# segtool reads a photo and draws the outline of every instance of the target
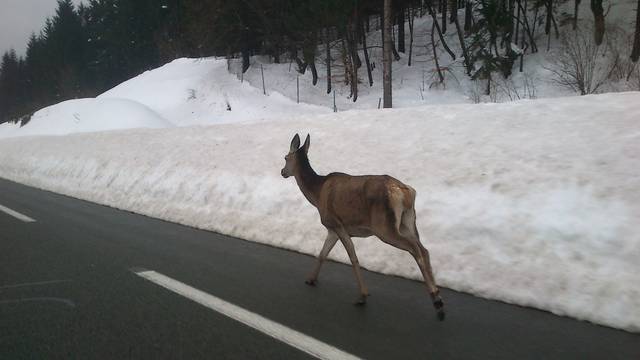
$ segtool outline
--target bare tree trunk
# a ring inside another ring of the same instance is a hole
[[[344,66],[344,81],[345,85],[350,85],[352,77],[352,63],[349,57],[349,51],[346,44],[345,38],[339,35],[340,39],[341,49],[341,54],[342,62]],[[351,92],[350,96],[353,94]]]
[[[526,39],[525,24],[528,31],[528,22],[526,22],[527,18],[526,10],[522,9],[522,5],[520,1],[520,0],[517,1],[518,5],[519,11],[521,11],[523,15],[525,22],[523,22],[522,37],[521,43],[520,64],[519,71],[523,73],[524,59],[524,54],[528,48],[528,44],[526,43]],[[525,9],[526,9],[526,3],[527,1],[525,0]],[[516,38],[516,42],[517,44],[517,40]]]
[[[521,10],[519,4],[517,7],[517,11],[515,29],[515,34],[514,38],[517,40],[515,42],[517,45],[519,32],[520,22],[520,18]],[[517,0],[517,3],[520,4],[520,1],[522,0]]]
[[[521,38],[521,51],[519,57],[520,55],[520,64],[519,71],[523,73],[524,59],[524,55],[527,49],[528,49],[528,45],[526,41],[525,23],[523,23],[523,28]],[[526,13],[527,12],[523,11],[523,15],[525,20],[527,19]],[[522,6],[520,5],[520,0],[518,0],[518,5],[520,10]],[[517,40],[516,38],[516,42],[517,44]],[[528,23],[527,26],[528,28]]]
[[[508,7],[509,15],[509,20],[508,41],[508,45],[510,49],[512,40],[514,37],[514,29],[515,25],[514,22],[516,19],[516,17],[514,13],[515,9],[515,1],[517,0],[508,0],[509,8]],[[516,38],[517,40],[517,35]]]
[[[368,46],[367,48],[366,38],[367,34],[364,30],[361,35],[362,35],[362,38],[363,50],[367,72],[369,84],[371,87],[373,84],[372,71],[371,64],[369,59]]]
[[[302,60],[298,55],[298,51],[294,44],[292,47],[290,56],[296,62],[297,66],[297,71],[301,74],[305,74],[307,67],[307,63]]]
[[[559,30],[555,17],[552,12],[551,18],[552,22],[552,23],[554,27],[555,35],[556,39],[559,39]]]
[[[546,0],[545,3],[546,11],[545,30],[545,34],[549,34],[550,32],[551,26],[552,6],[552,0]]]
[[[554,0],[546,0],[545,4],[546,10],[545,32],[547,36],[547,53],[550,49],[551,32],[552,14],[553,8],[552,1]]]
[[[398,52],[405,53],[405,25],[404,27],[405,21],[405,10],[404,6],[401,6],[398,10],[397,18],[398,28],[398,37],[397,41],[398,45]]]
[[[244,73],[249,69],[250,65],[250,53],[248,48],[244,48],[242,51],[242,73]]]
[[[524,34],[526,29],[527,38],[528,37],[529,39],[532,53],[538,52],[537,51],[537,46],[534,39],[533,34],[535,30],[531,28],[528,21],[528,17],[526,16],[527,0],[525,0],[524,7],[519,2],[519,5],[524,15],[523,31],[522,46],[523,47],[525,47],[525,39]],[[537,14],[534,18],[534,20],[537,16]],[[535,20],[534,22],[534,28],[535,26]]]
[[[327,89],[327,94],[331,93],[332,88],[331,71],[331,55],[330,48],[329,31],[329,27],[326,27],[324,31],[325,48],[326,64]]]
[[[465,45],[463,33],[458,19],[457,12],[457,5],[457,0],[449,0],[450,4],[451,12],[451,21],[455,24],[458,37],[463,54],[464,62],[467,74],[467,75],[471,76],[471,65],[469,61],[469,57],[467,51],[466,45]]]
[[[453,60],[457,59],[455,55],[448,46],[446,42],[440,29],[440,27],[438,23],[438,20],[432,6],[431,0],[426,0],[426,4],[431,15],[433,22],[443,46],[447,52],[452,58]]]
[[[312,83],[315,87],[318,81],[318,77],[317,70],[315,65],[317,38],[317,34],[314,30],[313,32],[306,35],[308,36],[305,40],[303,46],[303,59],[305,64],[308,65],[312,73]]]
[[[392,54],[391,29],[392,25],[391,16],[391,0],[384,0],[383,14],[384,18],[383,33],[383,103],[383,108],[392,108],[392,60],[391,58]]]
[[[602,0],[591,0],[591,9],[594,16],[595,28],[594,38],[596,45],[600,45],[603,40],[605,30],[605,26],[604,11],[602,5]]]
[[[536,6],[533,18],[531,30],[531,38],[535,35],[538,22],[538,17],[539,7]],[[526,0],[525,1],[525,10],[526,8]]]
[[[394,41],[392,40],[391,44],[392,48],[392,53],[395,61],[399,61],[401,57],[396,49]]]
[[[581,0],[575,0],[574,7],[574,15],[572,28],[575,30],[577,29],[577,24],[578,18],[579,6],[581,2]]]
[[[638,2],[636,12],[637,12],[636,17],[636,23],[633,48],[631,55],[631,59],[633,62],[637,62],[640,57],[640,0],[638,0]]]
[[[468,33],[471,29],[472,24],[473,20],[473,12],[472,14],[473,8],[472,2],[471,0],[467,0],[466,3],[465,10],[465,14],[464,29],[465,33]]]
[[[485,95],[490,95],[491,93],[491,74],[489,73],[487,80],[487,85]]]
[[[450,13],[449,18],[449,23],[454,23],[455,19],[458,15],[458,4],[459,0],[449,0]]]
[[[391,32],[392,36],[391,44],[392,48],[392,54],[395,61],[399,61],[401,57],[400,56],[396,48],[396,42],[395,29],[392,23],[392,28]]]
[[[353,102],[357,101],[358,95],[358,77],[357,72],[359,67],[361,67],[361,62],[357,52],[358,32],[357,26],[358,24],[358,17],[356,11],[352,20],[348,23],[346,31],[346,36],[349,54],[349,58],[351,63],[351,78],[350,82],[351,86],[351,93]]]
[[[408,66],[411,66],[412,58],[412,50],[414,38],[414,11],[412,7],[410,7],[409,10],[409,16],[408,20],[409,24],[409,30],[410,36],[409,45],[409,49]]]
[[[518,1],[518,5],[519,9],[522,13],[523,17],[522,26],[523,26],[522,33],[522,37],[521,48],[525,48],[525,32],[530,31],[530,28],[528,23],[527,6],[527,0],[524,0],[524,7],[520,1]]]
[[[437,24],[437,22],[432,22],[431,37],[432,49],[437,72],[439,77],[440,83],[444,83],[444,77],[440,68],[438,59],[436,46],[435,43],[434,31]]]
[[[553,14],[553,0],[547,0],[546,3],[547,14],[546,15],[545,34],[548,34],[548,39],[547,50],[548,52],[550,48],[551,32],[551,25],[553,25],[556,34],[556,38],[559,38],[559,32],[558,27]]]
[[[441,16],[442,24],[441,29],[442,33],[446,33],[447,15],[447,1],[445,0],[439,0],[441,1],[442,17]]]
[[[310,69],[312,73],[312,84],[315,86],[317,84],[318,80],[318,74],[314,59],[309,64]]]
[[[360,23],[359,13],[355,9],[354,14],[352,21],[349,25],[348,30],[348,37],[350,37],[350,49],[352,57],[352,60],[357,71],[362,65],[362,63],[358,53],[358,42],[361,40],[359,23]]]

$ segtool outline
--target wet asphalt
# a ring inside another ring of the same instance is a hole
[[[372,295],[365,307],[353,306],[357,291],[354,277],[350,266],[329,262],[324,267],[317,287],[306,286],[303,281],[315,262],[313,257],[159,220],[28,187],[0,179],[0,204],[33,218],[37,222],[25,223],[0,211],[0,359],[286,359],[309,358],[307,354],[247,326],[136,276],[130,269],[141,268],[153,270],[232,303],[359,357],[376,359],[640,359],[640,335],[613,329],[537,310],[484,299],[446,289],[442,290],[448,315],[444,322],[437,321],[422,284],[418,282],[364,271],[365,280]]]

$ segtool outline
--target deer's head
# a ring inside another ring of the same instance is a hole
[[[300,138],[297,133],[293,138],[290,145],[290,149],[288,153],[285,157],[285,165],[281,171],[281,175],[285,178],[295,175],[300,163],[299,158],[306,155],[308,151],[310,144],[310,137],[308,134],[302,147],[300,147]]]

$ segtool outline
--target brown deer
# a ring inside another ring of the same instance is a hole
[[[285,178],[294,176],[300,189],[309,202],[318,209],[321,221],[328,231],[327,236],[314,268],[306,282],[310,286],[316,285],[321,266],[339,238],[348,254],[354,270],[360,293],[356,304],[365,305],[368,292],[363,280],[359,264],[351,238],[376,236],[386,243],[410,253],[416,260],[423,276],[426,287],[430,294],[439,319],[443,320],[445,315],[442,300],[432,272],[428,250],[421,244],[416,225],[416,215],[414,205],[416,193],[414,189],[394,178],[386,175],[353,176],[342,173],[331,173],[325,176],[318,175],[311,166],[307,155],[311,137],[307,135],[304,145],[300,148],[300,137],[296,134],[291,142],[289,152],[285,157],[286,163],[280,174]]]

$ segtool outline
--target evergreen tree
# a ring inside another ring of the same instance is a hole
[[[0,65],[0,123],[10,121],[16,118],[22,109],[21,108],[24,101],[23,66],[22,61],[17,57],[16,53],[13,49],[4,53]]]
[[[483,0],[476,11],[476,15],[477,21],[471,30],[472,36],[471,43],[469,48],[470,66],[474,68],[471,75],[473,79],[483,79],[488,80],[486,94],[489,94],[490,84],[493,72],[500,72],[505,77],[511,76],[513,65],[517,57],[516,53],[512,50],[511,41],[513,28],[512,15],[504,5],[504,1],[500,0]],[[499,45],[499,40],[503,40],[504,47]]]
[[[636,9],[636,19],[634,36],[634,40],[632,49],[631,58],[633,62],[637,62],[640,57],[640,0],[638,0],[638,3]]]
[[[71,0],[59,0],[56,13],[52,19],[52,25],[47,36],[46,46],[48,58],[53,73],[55,97],[57,101],[81,96],[82,90],[80,81],[81,77],[83,64],[85,63],[85,48],[86,38],[80,17],[76,11]]]

